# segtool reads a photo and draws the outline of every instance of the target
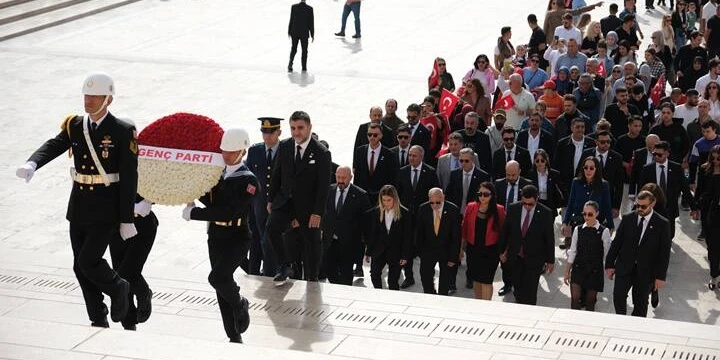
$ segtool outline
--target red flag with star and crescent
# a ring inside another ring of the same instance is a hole
[[[431,89],[439,85],[439,68],[438,61],[439,60],[435,59],[433,66],[432,72],[428,79],[428,88]]]
[[[599,64],[597,68],[597,72],[600,76],[605,77],[606,77],[605,61],[599,61]]]
[[[429,130],[431,135],[430,144],[430,148],[434,148],[438,138],[438,130],[437,126],[438,122],[438,118],[435,113],[430,115],[422,119],[421,118],[419,122],[423,125]]]
[[[665,80],[665,76],[661,75],[652,89],[650,97],[652,101],[653,106],[659,106],[660,101],[665,94],[665,86],[666,88]]]
[[[449,119],[457,104],[460,98],[449,91],[443,88],[441,95],[439,103],[439,110],[440,114],[444,115],[446,119]]]
[[[514,100],[511,95],[511,93],[508,93],[508,94],[502,97],[501,98],[496,104],[495,109],[502,109],[507,110],[512,108],[515,104]]]

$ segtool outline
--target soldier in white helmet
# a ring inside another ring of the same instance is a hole
[[[247,330],[250,320],[248,311],[249,303],[239,292],[239,287],[232,276],[247,254],[251,241],[248,217],[251,210],[251,202],[259,187],[258,178],[241,162],[250,145],[247,131],[240,128],[230,128],[224,132],[220,146],[226,167],[217,185],[198,200],[206,207],[196,207],[194,203],[188,204],[183,211],[182,217],[186,220],[199,220],[208,222],[208,243],[211,271],[208,277],[209,282],[215,289],[226,333],[231,342],[242,343],[241,334]]]
[[[117,323],[124,318],[128,310],[129,283],[118,275],[102,257],[109,243],[119,233],[123,240],[133,237],[137,233],[134,224],[134,208],[137,184],[137,146],[134,136],[134,126],[113,116],[107,109],[112,102],[115,91],[112,78],[104,73],[93,73],[86,78],[83,85],[85,115],[70,115],[62,122],[60,134],[46,142],[16,171],[17,176],[29,182],[36,170],[67,151],[74,156],[74,168],[70,168],[73,184],[66,217],[70,224],[70,236],[74,259],[73,269],[81,287],[91,325],[99,327],[108,327],[107,308],[103,301],[103,293],[111,297],[111,319]]]

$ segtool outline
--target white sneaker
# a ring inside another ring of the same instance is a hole
[[[714,277],[716,278],[712,278],[708,284],[708,288],[711,290],[718,290],[716,289],[720,288],[720,277]]]

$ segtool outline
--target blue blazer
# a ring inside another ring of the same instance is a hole
[[[602,190],[593,192],[591,186],[583,180],[573,179],[568,202],[568,206],[563,216],[563,224],[569,224],[572,217],[581,215],[585,203],[590,200],[596,201],[600,205],[598,220],[605,226],[610,229],[614,229],[613,219],[612,215],[610,190],[608,182],[605,180],[602,181]]]

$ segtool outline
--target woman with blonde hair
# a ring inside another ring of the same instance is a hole
[[[596,21],[592,21],[587,27],[584,32],[585,35],[582,42],[581,47],[581,51],[589,57],[594,56],[597,52],[597,46],[599,41],[603,39],[600,23]]]
[[[671,53],[675,53],[677,50],[675,47],[675,32],[672,25],[672,15],[664,15],[662,19],[661,25],[662,39],[663,43],[669,47]]]
[[[388,277],[387,282],[390,290],[399,290],[399,281],[401,267],[405,265],[411,254],[412,240],[412,226],[409,211],[401,205],[396,187],[389,185],[385,185],[380,190],[378,196],[378,205],[369,211],[370,229],[366,242],[365,261],[369,263],[372,258],[371,267],[371,280],[374,288],[382,289],[382,281],[381,276],[386,264],[388,267]]]

